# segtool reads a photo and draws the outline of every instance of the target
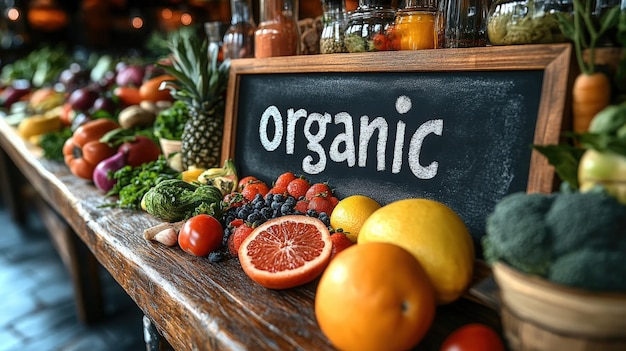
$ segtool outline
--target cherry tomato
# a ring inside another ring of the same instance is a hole
[[[193,217],[186,221],[179,233],[178,242],[181,249],[195,256],[206,256],[211,252],[217,249],[221,243],[223,238],[223,229],[219,221],[212,216],[205,214],[201,214]]]
[[[441,351],[506,351],[502,340],[499,334],[491,328],[485,325],[478,323],[471,323],[461,327],[452,332],[444,341],[441,348]]]

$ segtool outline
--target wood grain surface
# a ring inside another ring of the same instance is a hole
[[[176,350],[334,350],[317,325],[313,311],[316,281],[301,287],[283,291],[268,290],[252,282],[241,269],[237,260],[232,259],[222,263],[210,263],[208,259],[193,257],[176,248],[169,248],[143,239],[141,231],[160,222],[146,213],[105,207],[109,201],[90,182],[74,177],[63,164],[41,159],[36,149],[21,140],[0,117],[0,145],[43,198],[62,216],[102,264],[156,326],[158,330]],[[464,298],[450,305],[439,307],[435,321],[428,335],[415,349],[420,350],[438,350],[442,341],[453,329],[470,322],[482,322],[500,330],[500,318],[497,311],[480,303],[480,299]],[[491,272],[483,267],[476,272],[480,281]]]

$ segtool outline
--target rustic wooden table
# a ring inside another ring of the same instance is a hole
[[[284,291],[268,290],[252,282],[240,268],[238,261],[234,259],[219,263],[211,263],[205,258],[192,257],[178,248],[170,248],[147,241],[142,236],[143,230],[160,222],[146,213],[104,207],[110,201],[89,182],[73,176],[63,164],[42,159],[34,148],[21,140],[4,120],[0,119],[0,146],[41,196],[67,223],[100,263],[104,266],[137,304],[163,337],[177,350],[333,350],[333,347],[320,330],[313,314],[315,282],[301,287]],[[500,330],[499,314],[488,299],[481,300],[477,294],[470,294],[455,303],[438,308],[435,322],[426,337],[415,350],[438,350],[442,341],[453,329],[470,322],[481,322]],[[482,277],[490,271],[480,269],[477,273]]]

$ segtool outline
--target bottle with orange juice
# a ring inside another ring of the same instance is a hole
[[[395,19],[394,33],[399,39],[399,50],[411,50],[434,49],[436,46],[436,41],[435,20],[437,12],[437,0],[404,0],[404,6],[397,11]]]

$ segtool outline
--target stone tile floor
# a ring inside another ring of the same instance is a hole
[[[76,314],[70,277],[54,248],[43,225],[34,214],[29,214],[27,224],[21,226],[14,224],[0,200],[0,351],[110,351],[134,351],[147,350],[143,339],[142,312],[124,291],[102,267],[101,271],[104,299],[105,318],[101,321],[90,325],[80,324]]]

